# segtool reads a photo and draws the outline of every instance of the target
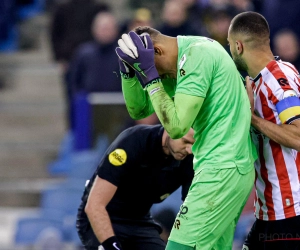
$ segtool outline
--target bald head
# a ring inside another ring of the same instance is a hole
[[[264,17],[260,14],[256,12],[244,12],[237,15],[232,19],[229,30],[229,34],[232,36],[238,37],[244,41],[244,42],[248,42],[250,46],[262,46],[264,45],[269,46],[269,40],[270,32],[268,23]]]

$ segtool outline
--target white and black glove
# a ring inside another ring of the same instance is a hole
[[[137,57],[137,50],[133,43],[132,39],[126,34],[123,34],[121,38],[121,39],[118,40],[118,44],[120,46],[116,49],[117,56],[118,55],[117,51],[118,48],[119,48],[125,53],[134,58],[136,55]],[[118,57],[119,63],[119,68],[121,76],[125,79],[129,79],[134,77],[135,75],[135,70],[123,60],[118,56]]]
[[[139,66],[141,64],[138,59],[140,55],[138,51],[140,47],[147,49],[148,47],[148,40],[149,38],[150,39],[149,35],[145,33],[140,35],[135,34],[137,33],[131,32],[128,34],[123,34],[119,40],[118,41],[119,48],[118,46],[115,51],[118,56],[119,60],[119,64],[121,76],[126,79],[127,79],[131,78],[135,76],[135,70],[136,72],[144,74],[141,70]],[[134,33],[135,35],[135,39],[139,38],[141,42],[139,46],[137,47],[133,39],[132,38],[132,34]],[[146,36],[148,36],[148,39],[147,38]]]

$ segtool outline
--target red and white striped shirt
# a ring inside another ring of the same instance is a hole
[[[255,163],[256,173],[256,179],[255,184],[256,188],[255,209],[255,214],[258,219],[267,220],[278,220],[300,215],[300,153],[295,150],[276,143],[253,128],[251,128],[251,135],[258,153],[258,159]],[[270,62],[253,81],[252,88],[254,92],[255,110],[258,115],[262,118],[276,124],[282,124],[276,104],[277,104],[286,97],[287,93],[295,93],[296,97],[300,98],[300,82],[299,73],[292,64],[277,59]],[[300,112],[295,118],[299,119]],[[300,106],[296,105],[298,110]]]

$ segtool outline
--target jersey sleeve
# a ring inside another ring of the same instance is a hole
[[[300,96],[299,89],[300,91],[299,78],[293,71],[288,71],[282,72],[284,71],[277,70],[274,75],[275,79],[270,83],[266,83],[269,94],[268,97],[271,102],[275,105],[279,118],[282,124],[291,124],[295,120],[300,119]]]
[[[181,52],[180,59],[178,63],[177,83],[174,98],[172,101],[166,94],[162,88],[160,83],[154,84],[147,88],[153,106],[160,121],[167,131],[171,138],[177,139],[185,135],[194,122],[201,108],[203,102],[210,87],[216,66],[215,66],[217,59],[218,53],[214,52],[215,48],[219,49],[217,44],[212,44],[216,42],[205,38],[200,41],[194,43]]]
[[[108,149],[105,154],[97,170],[97,175],[101,178],[106,180],[113,184],[113,185],[118,186],[122,180],[134,165],[139,164],[141,157],[143,157],[143,150],[142,146],[137,138],[132,134],[129,136],[119,136],[112,144]]]
[[[281,100],[276,104],[276,108],[279,116],[279,118],[283,125],[284,124],[290,124],[295,120],[296,120],[300,119],[300,98],[295,95],[284,98],[284,99]]]
[[[158,117],[161,123],[168,133],[172,139],[178,139],[185,135],[191,127],[202,105],[204,98],[196,96],[188,95],[180,93],[175,94],[174,98],[170,98],[167,94],[163,87],[163,85],[159,82],[148,87],[147,89],[152,103]]]
[[[179,74],[177,77],[177,84],[176,93],[180,93],[205,98],[208,90],[212,81],[213,73],[215,69],[216,53],[212,53],[213,47],[210,46],[214,41],[207,38],[207,42],[205,42],[200,45],[194,44],[187,48],[179,62]]]
[[[152,103],[146,90],[147,89],[143,89],[137,77],[135,77],[130,79],[126,79],[122,78],[122,90],[127,110],[128,110],[129,114],[133,119],[137,120],[145,118],[149,116],[154,113],[154,109]],[[165,89],[167,93],[171,98],[174,97],[175,91],[174,87],[176,83],[171,79],[163,79],[162,82]]]
[[[150,100],[147,91],[143,89],[137,77],[135,77],[130,79],[126,79],[122,78],[122,90],[127,110],[132,119],[137,120],[150,116],[154,111]]]

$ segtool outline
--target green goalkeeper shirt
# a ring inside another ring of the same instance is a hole
[[[236,166],[241,173],[248,173],[253,167],[252,145],[249,132],[251,117],[250,104],[240,76],[232,59],[223,47],[217,42],[209,38],[197,36],[178,36],[178,54],[177,79],[162,79],[162,83],[154,84],[144,90],[140,85],[137,78],[129,79],[122,79],[123,92],[128,111],[134,119],[140,119],[146,117],[155,111],[163,125],[172,138],[181,138],[188,130],[192,126],[195,131],[195,142],[192,148],[194,156],[194,168],[196,172],[204,168],[214,166],[220,168],[231,168]]]

